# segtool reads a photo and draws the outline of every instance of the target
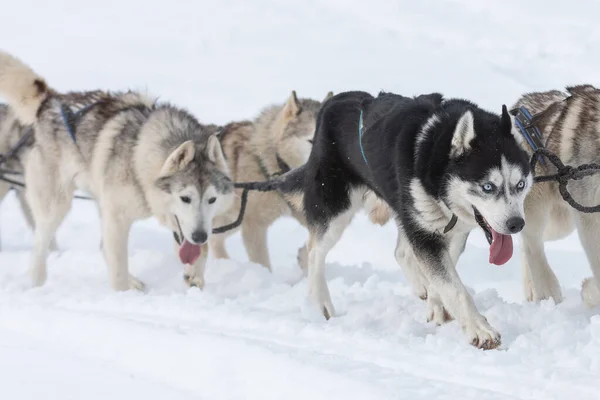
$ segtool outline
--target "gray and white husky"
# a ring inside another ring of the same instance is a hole
[[[523,243],[522,250],[522,265],[525,296],[530,301],[537,301],[552,298],[558,303],[562,300],[561,288],[544,252],[544,242],[563,238],[576,229],[593,273],[593,278],[588,278],[583,282],[581,295],[585,304],[591,307],[600,305],[600,247],[598,239],[600,235],[600,213],[583,213],[576,210],[563,200],[559,192],[557,183],[537,183],[526,198],[525,207],[527,225],[522,232]],[[514,107],[525,106],[533,116],[533,121],[543,136],[544,146],[558,156],[564,164],[576,166],[589,163],[600,163],[600,90],[590,85],[581,85],[567,88],[567,93],[557,90],[525,94]],[[587,206],[600,205],[600,175],[594,175],[581,180],[569,182],[568,189],[575,201]],[[544,165],[538,163],[536,170],[537,174],[554,174],[557,170],[547,161]],[[532,149],[525,145],[530,153]]]
[[[135,92],[116,93],[98,92],[60,94],[49,87],[42,77],[16,58],[0,51],[0,95],[5,98],[22,124],[34,126],[35,142],[23,159],[27,200],[33,217],[35,234],[31,274],[33,285],[42,285],[46,279],[46,257],[51,240],[69,209],[76,188],[91,193],[98,203],[102,224],[103,250],[109,269],[111,284],[115,290],[143,289],[143,284],[128,272],[127,244],[130,227],[134,221],[153,216],[169,229],[181,232],[185,242],[180,251],[180,257],[187,259],[198,257],[211,234],[213,217],[230,206],[233,199],[233,190],[227,165],[218,138],[204,130],[195,118],[186,111],[167,104],[160,104]]]
[[[471,230],[479,226],[485,233],[490,244],[489,262],[502,265],[513,255],[512,236],[524,227],[524,199],[533,184],[527,154],[521,147],[521,136],[514,126],[512,118],[504,106],[501,115],[490,113],[465,100],[444,100],[440,94],[429,94],[411,98],[383,92],[376,98],[365,92],[348,92],[336,95],[325,103],[319,113],[312,151],[305,165],[271,181],[247,184],[258,190],[280,190],[290,198],[297,197],[306,217],[309,231],[308,289],[310,297],[327,319],[335,314],[324,272],[326,256],[339,239],[358,209],[364,206],[364,194],[370,189],[394,211],[398,225],[398,242],[395,255],[419,296],[428,301],[428,319],[441,323],[455,317],[472,344],[485,349],[497,347],[500,343],[500,335],[479,312],[457,273],[455,266]]]

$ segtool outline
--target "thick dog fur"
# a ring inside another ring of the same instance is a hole
[[[11,108],[4,104],[0,104],[0,154],[7,155],[17,144],[30,128],[20,122]],[[31,136],[15,155],[5,160],[1,167],[6,170],[13,171],[20,174],[24,173],[23,164],[23,160],[33,145],[33,136]],[[11,188],[15,189],[16,196],[19,202],[28,225],[33,228],[34,224],[32,215],[25,199],[24,192],[21,187],[13,185],[0,180],[0,201],[7,195]],[[10,179],[22,183],[22,176],[9,174],[5,176]],[[53,239],[50,246],[51,251],[56,249],[56,244]]]
[[[518,144],[521,136],[513,127],[513,120],[504,106],[502,117],[482,110],[472,103],[462,100],[443,100],[440,94],[423,95],[414,99],[382,92],[376,99],[364,92],[349,92],[336,95],[325,104],[319,113],[312,151],[306,164],[266,183],[250,183],[257,190],[280,190],[289,197],[301,198],[310,233],[308,279],[309,295],[327,318],[335,314],[324,275],[325,261],[328,252],[337,242],[355,213],[364,203],[364,193],[370,189],[393,210],[398,222],[398,239],[396,257],[419,296],[428,300],[428,317],[440,324],[451,317],[456,318],[472,344],[485,349],[496,347],[500,342],[500,335],[477,310],[474,303],[455,270],[456,263],[464,248],[468,233],[478,225],[500,238],[508,237],[512,247],[510,236],[522,229],[525,196],[532,184],[527,155]],[[458,221],[450,231],[444,232],[454,213]],[[476,222],[477,212],[483,217],[483,222]]]
[[[525,296],[531,302],[551,298],[557,303],[563,300],[559,283],[550,266],[544,251],[544,242],[564,238],[576,228],[594,276],[585,280],[582,286],[581,296],[585,304],[591,307],[600,305],[600,248],[598,244],[600,233],[600,215],[582,213],[572,208],[562,199],[556,183],[538,183],[533,187],[525,202],[526,219],[527,223],[523,231],[522,264]],[[590,85],[582,85],[567,88],[567,94],[558,90],[525,94],[514,106],[526,106],[534,118],[534,122],[544,137],[548,149],[557,155],[567,165],[577,166],[588,163],[600,163],[600,90]],[[582,180],[569,182],[568,189],[576,201],[589,206],[600,204],[600,175],[594,175]],[[548,163],[544,166],[538,163],[536,174],[551,174],[557,171]],[[531,152],[530,148],[525,145],[526,150]]]
[[[233,180],[237,182],[260,181],[285,172],[292,168],[297,168],[305,163],[311,151],[317,115],[322,103],[314,100],[298,98],[295,92],[292,92],[285,104],[266,107],[254,121],[234,122],[219,128],[219,137]],[[244,218],[240,228],[243,241],[250,260],[271,269],[271,265],[267,243],[268,228],[278,219],[284,216],[291,216],[304,226],[306,225],[301,205],[293,204],[293,198],[288,198],[280,192],[253,192],[249,194]],[[367,208],[371,222],[383,225],[391,218],[391,210],[370,191],[366,194]],[[210,247],[215,258],[229,258],[225,245],[225,240],[239,229],[234,229],[221,234],[214,234],[210,240]],[[225,213],[215,217],[214,226],[223,226],[236,220],[240,211],[242,190],[238,190],[235,202]],[[186,267],[185,279],[189,283],[192,279],[197,282],[203,282],[204,266],[199,264],[204,260],[199,259],[196,265]],[[298,262],[305,271],[308,258],[306,246],[302,246],[298,251]],[[334,94],[329,92],[323,102],[327,101]]]
[[[232,184],[224,157],[217,137],[205,131],[195,118],[185,111],[167,104],[161,105],[135,92],[118,93],[94,92],[61,94],[51,89],[42,78],[13,56],[0,51],[0,93],[9,102],[22,124],[32,124],[35,130],[35,142],[24,158],[26,196],[35,224],[35,237],[31,271],[33,285],[42,285],[46,279],[46,259],[48,248],[56,230],[69,210],[75,188],[92,194],[97,201],[102,222],[103,251],[109,268],[110,280],[114,290],[143,289],[143,284],[128,273],[127,243],[130,226],[136,220],[153,216],[171,230],[179,229],[188,243],[206,248],[214,215],[229,207],[233,199]],[[80,115],[70,115],[79,110]]]
[[[233,180],[242,182],[264,180],[274,175],[287,172],[290,168],[295,168],[305,163],[310,153],[315,127],[316,119],[321,103],[310,99],[299,99],[293,91],[286,103],[265,108],[255,120],[232,123],[223,127],[219,135]],[[272,223],[283,216],[291,216],[305,226],[303,215],[288,204],[281,194],[274,192],[254,192],[249,195],[244,219],[241,228],[242,239],[250,260],[271,269],[271,265],[267,244],[267,232]],[[238,230],[232,230],[222,234],[214,235],[209,242],[216,258],[229,258],[225,246],[225,239]],[[215,217],[215,226],[221,226],[235,221],[239,214],[241,202],[239,195],[232,206],[225,214]],[[299,250],[299,257],[305,259],[305,246]],[[325,101],[334,94],[330,93],[326,96]]]

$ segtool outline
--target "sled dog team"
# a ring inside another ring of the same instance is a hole
[[[213,235],[212,229],[235,221],[240,211],[240,196],[233,182],[245,183],[251,190],[240,232],[250,260],[270,268],[266,237],[269,226],[282,215],[290,215],[309,230],[309,242],[297,251],[300,266],[307,271],[309,295],[327,319],[336,314],[325,279],[325,260],[358,210],[365,209],[373,223],[384,224],[393,217],[399,230],[395,255],[417,295],[427,303],[427,318],[439,324],[456,318],[472,345],[489,350],[500,345],[500,335],[480,313],[458,275],[455,267],[471,229],[482,228],[490,244],[489,262],[500,265],[512,258],[512,235],[521,233],[524,292],[529,301],[562,300],[560,286],[544,252],[544,241],[559,239],[577,229],[593,273],[582,285],[582,301],[592,307],[600,304],[600,215],[579,213],[562,200],[555,182],[533,184],[533,174],[557,172],[550,164],[538,164],[535,171],[530,171],[531,146],[506,105],[499,114],[486,111],[468,100],[444,98],[438,93],[409,97],[383,92],[376,97],[364,92],[328,93],[323,102],[298,98],[294,91],[284,104],[265,108],[255,120],[234,122],[224,126],[204,125],[184,109],[151,99],[139,93],[98,91],[58,93],[38,74],[16,58],[0,50],[0,94],[9,104],[0,108],[0,153],[7,154],[19,146],[0,168],[22,174],[26,190],[16,192],[26,217],[35,232],[30,272],[34,286],[46,282],[46,253],[55,247],[54,234],[68,212],[76,189],[89,192],[97,203],[102,225],[102,250],[108,265],[111,284],[115,290],[144,289],[143,283],[129,273],[127,247],[130,227],[136,220],[154,216],[173,233],[187,284],[202,288],[209,246],[215,258],[226,258],[225,240],[233,231]],[[545,146],[569,166],[600,162],[600,90],[586,84],[557,91],[525,94],[510,110],[523,106],[534,116]],[[571,182],[568,189],[579,202],[588,205],[600,204],[600,176]],[[12,188],[11,183],[1,182],[0,198]]]

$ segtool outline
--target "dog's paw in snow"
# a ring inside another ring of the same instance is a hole
[[[329,291],[326,284],[316,284],[313,290],[309,290],[309,297],[318,308],[325,318],[328,320],[333,317],[335,317],[335,310],[332,303]]]
[[[495,349],[501,345],[501,335],[488,323],[486,317],[480,316],[476,319],[468,322],[468,324],[463,328],[471,344],[476,347],[485,350]]]
[[[600,305],[600,289],[596,281],[593,277],[585,279],[582,284],[581,296],[583,302],[587,307],[592,308],[596,307],[596,306]]]
[[[129,287],[130,289],[139,291],[144,292],[146,289],[146,285],[141,281],[135,277],[131,275],[129,277]]]
[[[189,287],[196,287],[201,290],[204,288],[205,282],[203,278],[198,276],[191,275],[185,274],[184,276],[184,280],[188,286]]]
[[[523,283],[524,285],[525,298],[530,302],[540,303],[538,302],[552,298],[556,304],[561,303],[563,299],[561,288],[557,278],[551,269],[547,268],[540,275],[540,279],[532,280],[529,274],[525,274]]]
[[[433,321],[438,325],[442,325],[448,322],[453,320],[453,318],[444,307],[441,300],[438,296],[430,296],[426,298],[427,302],[427,322]]]
[[[30,273],[31,279],[33,287],[38,287],[43,286],[47,279],[47,273],[46,268],[39,268],[35,267],[30,270]]]

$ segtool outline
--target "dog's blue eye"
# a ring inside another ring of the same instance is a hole
[[[191,203],[191,198],[187,196],[181,196],[180,198],[182,202],[187,204]]]
[[[524,189],[525,185],[525,182],[522,180],[518,182],[516,186],[518,190],[520,190]]]
[[[488,182],[483,185],[482,188],[484,192],[489,193],[493,192],[495,188],[495,185],[491,183]]]
[[[211,197],[208,201],[209,204],[213,204],[216,200],[216,197]]]

